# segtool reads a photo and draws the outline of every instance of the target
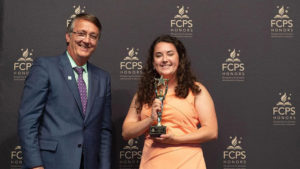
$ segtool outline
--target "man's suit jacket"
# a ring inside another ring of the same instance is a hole
[[[21,105],[19,111],[19,124],[18,128],[23,152],[23,168],[29,168],[42,165],[47,169],[79,169],[82,153],[84,154],[84,163],[86,169],[106,169],[110,168],[111,132],[111,98],[110,77],[108,73],[97,67],[87,62],[88,74],[88,101],[85,117],[82,112],[82,106],[76,80],[70,63],[66,54],[54,57],[43,57],[36,59],[25,82]]]

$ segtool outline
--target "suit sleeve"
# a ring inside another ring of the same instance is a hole
[[[104,107],[102,123],[101,130],[101,134],[100,159],[100,169],[110,169],[111,165],[111,147],[112,135],[111,116],[111,86],[110,77],[108,74],[107,78],[106,87],[107,88],[106,93],[105,107]]]
[[[39,142],[38,140],[39,126],[41,122],[41,117],[47,100],[48,88],[48,74],[40,59],[36,59],[33,65],[30,70],[30,72],[26,79],[22,97],[21,104],[19,109],[18,128],[18,132],[20,139],[23,152],[23,162],[26,168],[30,168],[43,165],[40,153]]]

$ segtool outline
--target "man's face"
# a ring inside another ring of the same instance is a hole
[[[97,45],[100,32],[96,25],[89,21],[81,19],[77,19],[76,21],[75,19],[73,31],[71,34],[67,33],[66,36],[66,40],[69,44],[67,48],[68,51],[71,56],[77,64],[82,64],[82,65],[86,63],[90,56],[95,50]]]

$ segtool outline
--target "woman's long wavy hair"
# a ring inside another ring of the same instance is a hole
[[[149,50],[149,55],[147,59],[146,65],[143,69],[143,73],[138,87],[136,104],[137,106],[136,108],[138,113],[140,113],[144,104],[151,106],[155,98],[155,78],[159,78],[160,76],[155,69],[153,65],[154,48],[159,42],[163,42],[172,43],[176,48],[177,52],[179,56],[179,63],[178,68],[176,74],[177,81],[177,85],[175,89],[176,96],[180,98],[186,98],[190,89],[194,94],[198,94],[200,92],[200,88],[195,84],[196,78],[192,73],[189,58],[188,60],[186,50],[181,41],[176,38],[169,35],[161,35],[154,40]]]

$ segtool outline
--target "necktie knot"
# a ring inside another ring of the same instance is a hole
[[[81,67],[76,67],[74,68],[78,75],[79,75],[83,74],[83,70],[85,70]]]

